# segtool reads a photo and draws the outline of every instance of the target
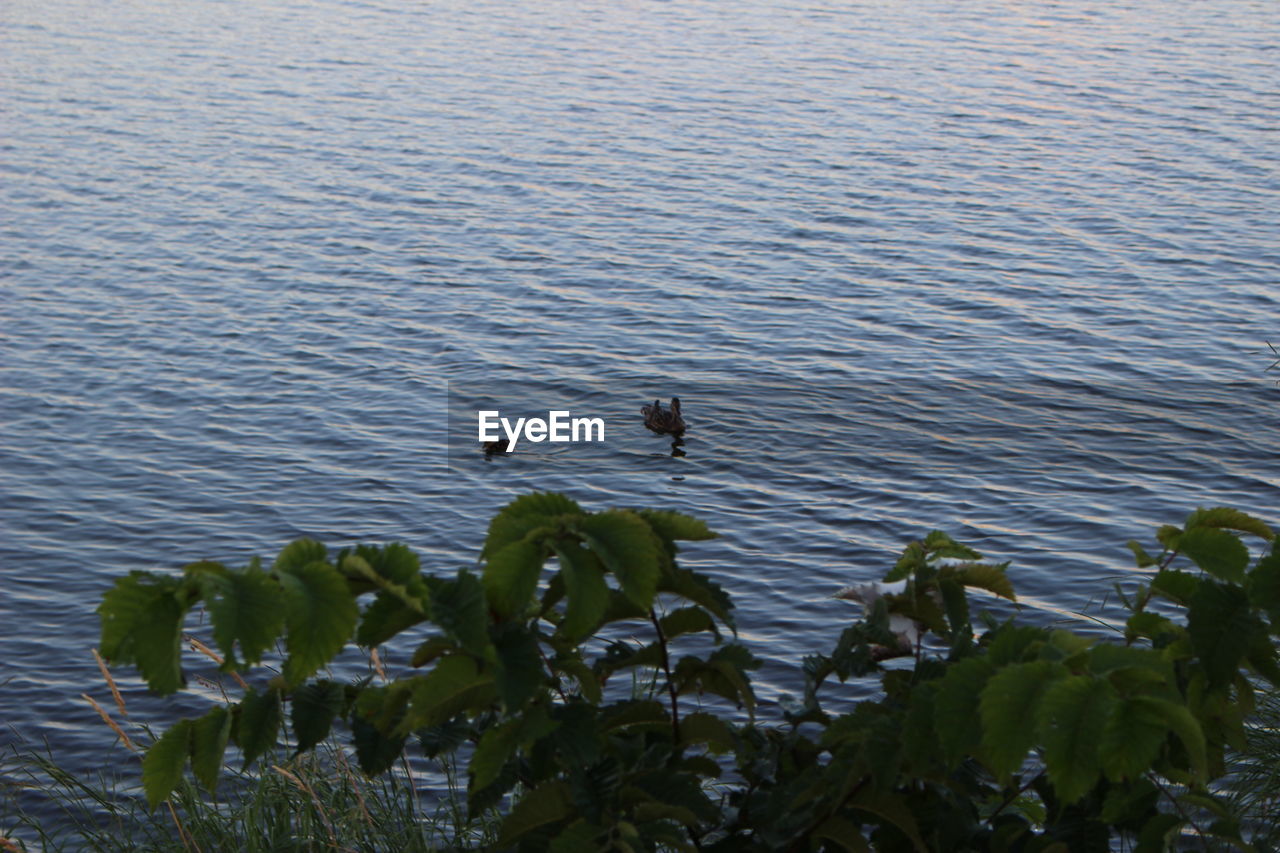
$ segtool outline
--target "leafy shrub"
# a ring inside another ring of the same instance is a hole
[[[194,563],[178,577],[138,571],[119,579],[101,604],[103,656],[136,665],[153,690],[168,694],[183,686],[180,645],[185,615],[202,603],[227,671],[248,673],[282,643],[280,674],[255,680],[238,701],[173,725],[149,747],[143,762],[143,787],[153,808],[174,794],[188,764],[199,783],[213,790],[233,743],[246,767],[276,747],[287,722],[299,753],[323,743],[342,719],[363,772],[382,774],[409,748],[467,758],[467,820],[501,814],[494,849],[771,851],[784,850],[1105,850],[1119,837],[1144,850],[1162,850],[1182,833],[1243,845],[1240,827],[1216,787],[1226,772],[1224,750],[1242,745],[1256,677],[1275,683],[1280,674],[1273,637],[1280,629],[1280,554],[1273,548],[1254,561],[1239,534],[1275,539],[1265,523],[1230,509],[1198,510],[1180,527],[1161,527],[1157,557],[1130,543],[1149,579],[1123,599],[1129,612],[1123,643],[1008,621],[974,634],[969,599],[973,588],[1015,599],[1006,570],[937,531],[908,546],[884,581],[850,592],[865,602],[864,618],[843,631],[833,651],[804,661],[804,696],[783,701],[783,721],[758,723],[750,673],[759,663],[736,639],[730,597],[708,577],[678,565],[678,543],[712,538],[704,523],[675,512],[648,510],[587,511],[562,494],[518,497],[493,519],[482,552],[482,572],[441,577],[422,572],[414,553],[399,545],[329,551],[312,540],[292,543],[267,567]],[[317,674],[352,641],[369,650],[409,632],[421,638],[411,661],[415,671],[387,681],[344,683]],[[874,676],[881,680],[877,697],[838,714],[822,708],[829,681]],[[622,639],[639,630],[647,642]]]

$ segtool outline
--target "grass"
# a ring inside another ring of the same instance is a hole
[[[148,725],[129,722],[126,704],[107,668],[94,652],[115,706],[115,715],[90,695],[83,696],[129,755],[126,763],[90,776],[70,772],[46,748],[42,753],[14,748],[0,756],[0,851],[184,851],[188,853],[342,851],[405,851],[411,853],[479,848],[495,840],[495,819],[468,820],[465,805],[465,785],[460,785],[452,755],[437,757],[443,788],[423,794],[407,761],[371,780],[352,765],[352,758],[333,736],[313,750],[297,756],[284,743],[246,772],[226,764],[215,796],[186,777],[169,801],[150,811],[140,786],[140,748],[156,740]],[[216,655],[194,639],[192,646],[220,662]],[[380,673],[382,664],[375,657],[370,664]]]

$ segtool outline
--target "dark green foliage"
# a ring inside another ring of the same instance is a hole
[[[1130,542],[1135,562],[1152,570],[1147,583],[1121,595],[1129,611],[1123,642],[993,619],[974,610],[971,589],[1017,601],[1007,569],[937,531],[907,546],[858,620],[844,628],[832,650],[805,659],[803,697],[784,699],[780,724],[760,724],[751,674],[760,662],[733,638],[732,603],[715,581],[679,566],[679,541],[712,538],[705,524],[679,513],[653,510],[589,511],[559,494],[521,496],[494,516],[475,572],[429,575],[404,546],[361,546],[332,555],[320,544],[303,540],[285,548],[269,570],[194,563],[178,578],[135,572],[117,582],[101,604],[103,654],[114,662],[135,663],[153,690],[170,693],[182,684],[178,642],[185,613],[202,602],[227,669],[248,671],[281,643],[284,673],[229,705],[174,725],[149,748],[143,766],[145,794],[153,807],[178,790],[188,762],[200,784],[213,789],[230,743],[238,745],[245,767],[275,750],[286,715],[299,753],[334,737],[349,738],[364,774],[387,772],[414,742],[433,760],[466,761],[466,811],[457,822],[494,821],[494,850],[917,851],[944,850],[1034,851],[1106,849],[1119,838],[1133,850],[1162,850],[1182,828],[1240,845],[1240,823],[1215,792],[1229,749],[1242,743],[1255,675],[1280,681],[1274,637],[1280,632],[1280,556],[1274,550],[1253,561],[1241,534],[1275,541],[1267,525],[1234,509],[1207,509],[1158,531],[1159,553]],[[313,679],[353,639],[368,648],[402,636],[410,641],[412,669],[375,683]],[[877,696],[837,712],[823,707],[831,679],[879,678]]]

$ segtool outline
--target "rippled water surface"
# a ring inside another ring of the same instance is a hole
[[[1230,504],[1280,522],[1279,390],[1265,379],[1264,340],[1280,338],[1278,5],[1269,2],[757,3],[747,0],[497,3],[8,2],[0,10],[3,81],[0,432],[0,716],[19,738],[47,738],[72,765],[96,766],[110,738],[78,694],[102,691],[91,658],[98,600],[114,575],[208,557],[238,563],[304,534],[332,542],[407,540],[440,573],[473,562],[489,516],[518,492],[563,489],[589,505],[669,505],[701,515],[725,535],[688,553],[735,594],[744,638],[770,661],[760,675],[766,696],[793,686],[788,665],[832,642],[849,608],[827,597],[840,584],[881,575],[904,542],[936,526],[1013,565],[1016,588],[1046,615],[1083,609],[1132,565],[1123,543],[1200,505]],[[562,399],[632,421],[605,443],[496,458],[448,450],[448,386],[521,396],[522,405]],[[684,457],[639,427],[641,402],[681,394],[691,426]]]

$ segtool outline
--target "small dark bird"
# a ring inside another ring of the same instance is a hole
[[[687,427],[682,417],[679,397],[672,397],[669,409],[663,409],[660,400],[655,399],[654,404],[642,406],[641,410],[646,427],[657,434],[681,436]]]
[[[509,445],[508,439],[503,438],[493,441],[483,442],[483,450],[487,458],[496,453],[506,452]]]

